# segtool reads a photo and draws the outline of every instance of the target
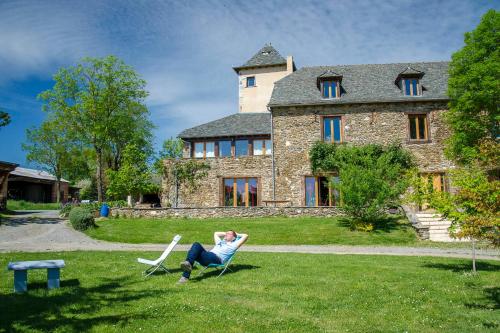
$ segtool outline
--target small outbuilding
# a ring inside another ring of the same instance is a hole
[[[8,183],[8,198],[15,200],[23,200],[33,202],[41,202],[48,203],[57,201],[56,178],[55,176],[45,171],[18,167],[10,173]],[[69,183],[66,179],[61,179],[60,188],[60,196],[61,202],[67,202],[69,198]]]

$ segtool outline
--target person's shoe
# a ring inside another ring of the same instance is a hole
[[[189,280],[189,279],[183,276],[180,276],[182,277],[178,280],[177,284],[184,284],[188,282]]]
[[[192,266],[189,261],[184,261],[180,263],[180,265],[181,269],[185,272],[191,272],[192,270]]]

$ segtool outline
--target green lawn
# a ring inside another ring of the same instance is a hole
[[[406,246],[447,247],[471,247],[466,243],[439,243],[419,240],[414,230],[406,219],[396,217],[388,220],[384,228],[380,228],[372,232],[351,231],[345,219],[333,218],[299,217],[300,218],[272,217],[267,218],[230,219],[226,218],[202,219],[127,219],[123,218],[115,219],[108,219],[97,221],[98,228],[87,230],[86,234],[94,238],[115,242],[136,243],[167,243],[176,234],[182,234],[181,244],[190,244],[196,241],[207,244],[214,242],[212,236],[214,231],[233,229],[251,235],[247,244],[258,245],[315,245],[328,244],[351,245],[377,245],[386,246],[391,245]]]
[[[239,253],[234,260],[235,271],[217,279],[211,272],[182,286],[174,285],[181,273],[175,267],[185,254],[176,251],[166,265],[173,268],[173,274],[158,274],[146,279],[140,275],[144,267],[136,262],[136,257],[156,258],[158,253],[108,252],[67,252],[63,253],[10,253],[1,255],[0,265],[5,268],[8,261],[56,258],[65,259],[67,267],[62,270],[62,288],[50,291],[45,290],[46,271],[29,271],[28,294],[20,295],[12,293],[13,273],[0,269],[0,331],[31,332],[43,331],[66,332],[298,332],[498,332],[500,325],[500,262],[479,262],[479,273],[476,277],[468,273],[471,261],[458,259],[414,257],[335,255]]]
[[[10,210],[58,210],[62,207],[60,203],[38,203],[30,202],[22,200],[8,200],[7,203],[7,209]]]

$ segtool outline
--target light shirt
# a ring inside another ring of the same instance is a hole
[[[220,239],[216,244],[214,248],[209,251],[213,253],[215,254],[220,258],[222,263],[226,262],[231,256],[235,253],[242,241],[242,237],[229,243],[222,239],[223,240]]]

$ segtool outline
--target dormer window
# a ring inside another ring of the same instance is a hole
[[[419,80],[418,78],[404,78],[403,80],[404,94],[407,96],[419,96],[421,95],[421,91],[420,87]]]
[[[322,98],[327,99],[335,99],[341,97],[341,85],[342,75],[337,73],[332,70],[328,70],[317,77],[317,87],[321,90],[321,94]]]
[[[421,85],[421,81],[420,79],[424,76],[424,72],[415,69],[411,67],[407,67],[405,70],[400,73],[396,79],[396,84],[402,91],[403,95],[408,96],[422,96],[423,87]]]
[[[247,77],[246,80],[246,87],[254,87],[255,85],[255,76],[250,76],[252,77]]]
[[[331,80],[333,81],[322,81],[321,86],[322,93],[322,97],[330,99],[335,98],[339,98],[340,96],[340,86],[339,81],[335,80]]]

